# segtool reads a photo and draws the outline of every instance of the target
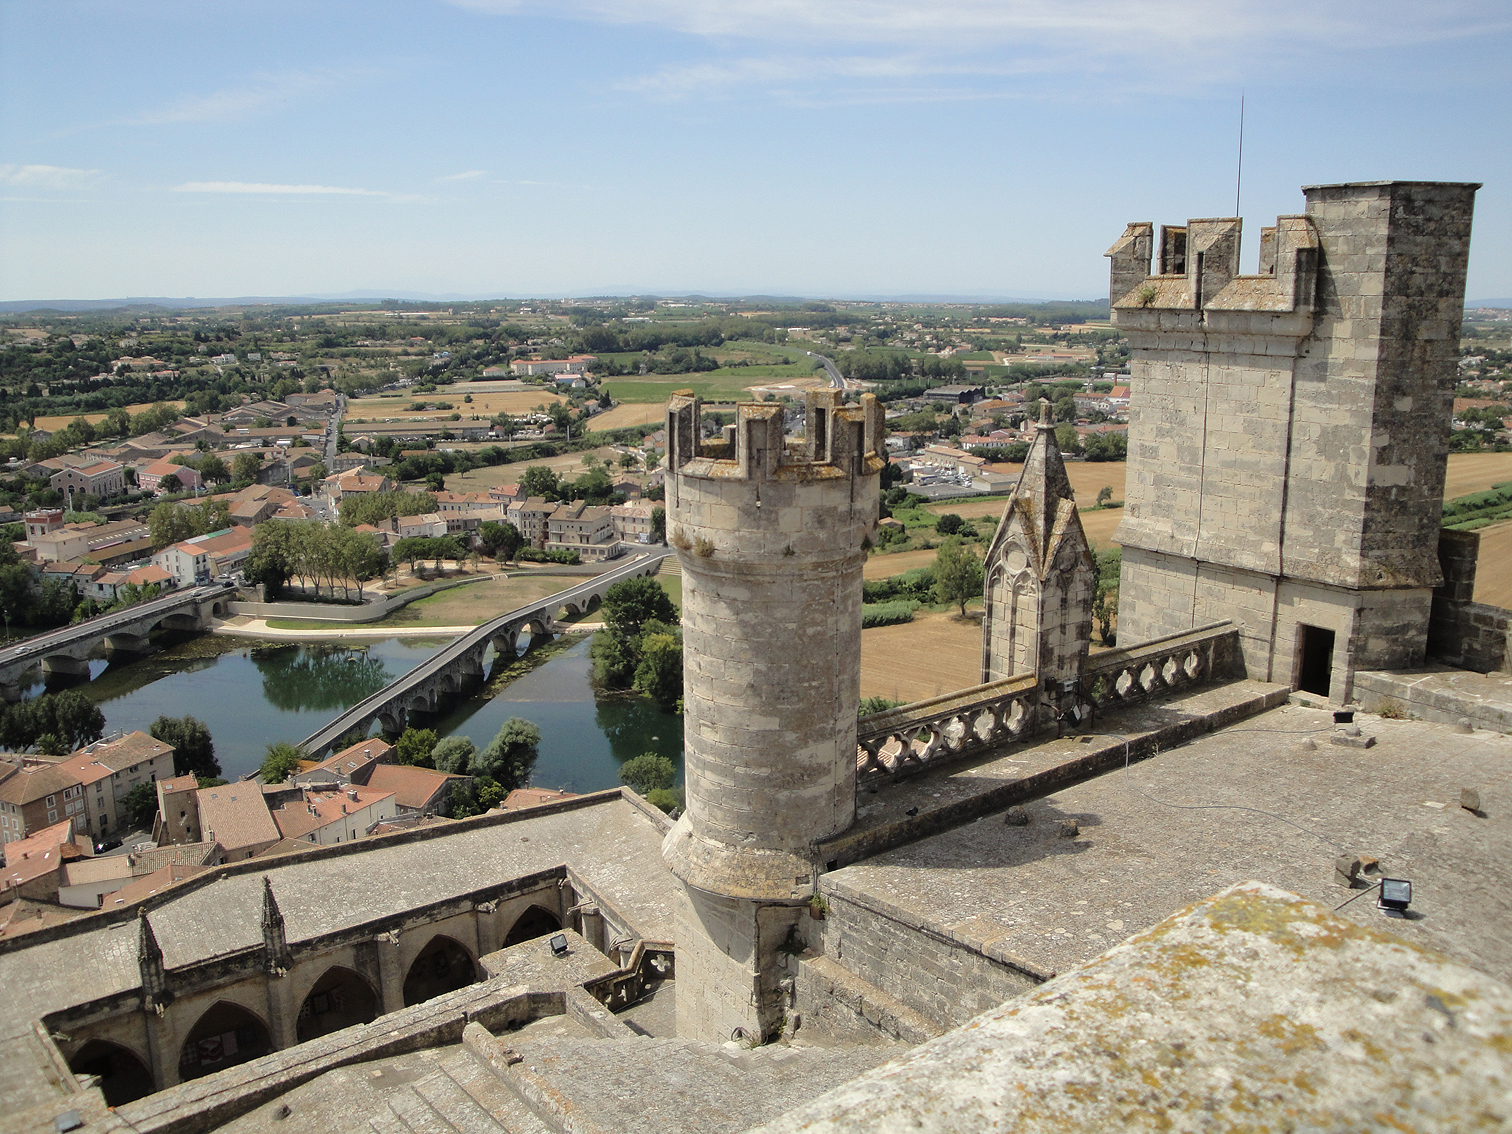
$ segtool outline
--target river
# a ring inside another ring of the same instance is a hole
[[[108,732],[146,730],[159,715],[199,717],[209,727],[224,776],[230,780],[258,768],[267,745],[282,740],[297,743],[345,709],[367,697],[431,655],[445,640],[399,637],[351,643],[329,642],[288,643],[206,635],[170,644],[146,657],[124,662],[91,661],[92,681],[79,685],[105,713]],[[483,749],[508,717],[522,717],[541,729],[540,754],[531,783],[580,793],[616,786],[621,762],[649,750],[670,757],[682,778],[682,717],[660,712],[646,697],[597,691],[591,682],[587,635],[488,697],[478,694],[453,701],[445,714],[424,723],[441,735],[466,735]]]

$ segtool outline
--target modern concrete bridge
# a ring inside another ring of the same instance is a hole
[[[507,612],[454,639],[450,644],[378,692],[359,703],[302,742],[300,747],[317,759],[335,750],[338,743],[354,730],[366,733],[375,720],[390,735],[402,732],[410,712],[434,713],[444,698],[460,690],[470,679],[483,677],[485,652],[491,644],[501,654],[513,655],[521,631],[528,630],[533,636],[548,633],[558,610],[577,615],[587,610],[595,600],[601,601],[610,586],[624,579],[655,574],[669,551],[665,547],[526,606]]]
[[[150,632],[160,629],[195,631],[207,629],[212,619],[226,617],[228,603],[234,598],[235,589],[231,584],[215,583],[169,594],[118,612],[108,613],[34,637],[0,651],[0,694],[13,701],[19,697],[21,676],[40,662],[44,673],[88,674],[88,654],[102,643],[109,649],[139,653],[146,649]]]

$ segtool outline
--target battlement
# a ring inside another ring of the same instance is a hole
[[[1307,216],[1282,216],[1274,226],[1261,229],[1259,274],[1246,276],[1238,272],[1242,224],[1241,218],[1192,219],[1182,226],[1161,226],[1156,268],[1154,224],[1134,221],[1105,255],[1110,259],[1110,306],[1114,323],[1142,323],[1138,311],[1227,311],[1281,313],[1311,313],[1315,299],[1319,248],[1318,234]]]
[[[700,399],[687,390],[676,393],[668,401],[666,423],[668,472],[678,476],[751,481],[842,479],[880,473],[884,414],[874,394],[863,394],[860,406],[844,406],[837,390],[807,391],[805,398],[805,435],[800,439],[787,439],[785,410],[781,404],[743,403],[737,406],[737,422],[724,426],[721,438],[702,438]]]

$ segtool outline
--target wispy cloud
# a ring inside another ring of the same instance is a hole
[[[470,171],[443,176],[437,179],[440,181],[458,181],[475,179],[486,176],[487,171],[479,170]]]
[[[1447,0],[1428,6],[1413,0],[1379,0],[1371,4],[1318,5],[1314,0],[1232,0],[1217,8],[1208,0],[934,0],[928,4],[913,0],[549,0],[450,0],[460,7],[492,13],[544,12],[600,22],[651,24],[698,36],[812,43],[949,44],[974,49],[996,45],[1072,39],[1094,50],[1152,42],[1189,44],[1271,41],[1346,42],[1352,46],[1378,46],[1468,35],[1512,25],[1512,15],[1500,0]]]
[[[935,59],[913,55],[828,57],[796,56],[744,58],[671,66],[651,74],[634,77],[618,84],[620,88],[663,100],[715,94],[757,85],[784,91],[799,99],[798,92],[844,80],[870,102],[867,92],[874,92],[877,97],[896,97],[906,83],[910,97],[928,100],[997,97],[997,93],[979,88],[957,89],[949,85],[953,80],[1022,75],[1054,68],[1050,59],[980,63]]]
[[[99,170],[83,169],[37,164],[0,164],[0,185],[22,187],[40,191],[72,191],[87,187],[101,174]]]
[[[367,80],[378,72],[370,68],[335,68],[313,71],[253,74],[243,83],[207,93],[186,95],[164,105],[116,120],[112,125],[146,126],[227,121],[242,119],[269,109],[298,102],[309,96],[343,84]]]
[[[337,195],[394,198],[398,195],[383,191],[360,188],[304,184],[255,183],[234,181],[209,181],[205,182],[187,182],[173,187],[171,191],[185,193],[279,195]]]

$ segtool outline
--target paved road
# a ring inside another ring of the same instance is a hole
[[[831,359],[812,351],[805,352],[820,362],[825,369],[830,379],[831,386],[836,389],[843,390],[847,388],[845,380]]]
[[[86,638],[107,635],[113,629],[136,622],[144,617],[160,612],[169,612],[192,601],[199,601],[235,590],[231,584],[213,583],[187,590],[173,592],[157,599],[130,607],[122,611],[101,615],[75,624],[29,638],[23,642],[0,652],[0,665],[7,665]]]

